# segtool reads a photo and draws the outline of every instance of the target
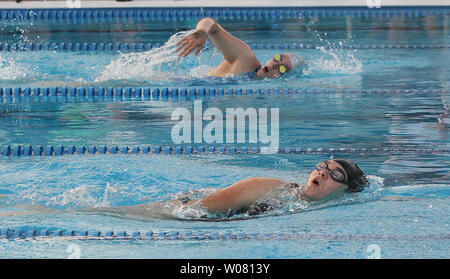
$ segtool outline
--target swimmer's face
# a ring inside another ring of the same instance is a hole
[[[347,186],[339,182],[337,182],[331,177],[330,170],[331,170],[338,169],[342,170],[346,179],[347,179],[347,175],[341,165],[333,160],[327,161],[329,170],[325,169],[318,170],[314,170],[310,175],[305,185],[302,195],[308,200],[319,200],[324,198],[328,196],[338,195],[346,190]]]
[[[292,70],[292,64],[290,59],[288,55],[284,54],[281,54],[281,60],[278,62],[273,59],[275,58],[272,58],[257,71],[256,75],[260,78],[276,78],[281,76],[279,69],[280,65],[284,65],[288,70],[288,72]]]

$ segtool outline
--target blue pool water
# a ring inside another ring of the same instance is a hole
[[[170,219],[136,216],[113,216],[81,212],[93,207],[136,205],[152,201],[165,201],[184,193],[222,188],[244,178],[254,176],[275,177],[303,184],[316,163],[334,155],[325,154],[299,154],[91,155],[14,157],[4,155],[0,160],[0,228],[48,230],[68,230],[187,232],[299,233],[320,236],[312,239],[218,240],[138,240],[55,238],[0,239],[0,258],[64,258],[70,256],[69,245],[77,244],[83,258],[363,258],[370,256],[370,245],[378,245],[382,258],[448,258],[450,159],[448,152],[435,153],[409,152],[371,154],[357,152],[335,155],[355,161],[368,176],[371,184],[364,192],[317,204],[293,203],[277,211],[257,216],[241,215],[220,220],[204,219],[199,211],[177,211]],[[323,148],[389,148],[450,150],[449,124],[450,40],[448,18],[443,15],[384,19],[357,18],[278,20],[257,23],[232,20],[220,22],[235,35],[250,44],[288,43],[323,46],[316,49],[289,49],[310,61],[306,71],[280,79],[258,81],[234,79],[205,79],[206,70],[221,62],[221,56],[212,48],[182,61],[177,59],[171,44],[145,52],[87,51],[0,51],[0,88],[87,87],[134,87],[165,88],[278,89],[282,88],[315,90],[320,92],[257,95],[195,97],[202,100],[203,108],[279,108],[280,147]],[[0,145],[142,146],[175,145],[169,135],[176,121],[171,120],[171,112],[178,107],[193,110],[193,98],[122,99],[98,100],[37,97],[26,100],[5,96],[0,99]],[[194,21],[161,23],[135,22],[84,22],[76,25],[46,22],[0,22],[0,43],[166,42],[195,26]],[[331,45],[418,45],[435,46],[428,48],[384,48],[368,49],[326,48]],[[257,58],[263,63],[281,50],[254,49]],[[384,89],[422,91],[395,93],[377,92]],[[369,93],[338,93],[342,90],[374,90]],[[214,146],[252,146],[252,144],[231,144],[219,143]],[[363,238],[366,234],[377,234],[383,237]],[[337,93],[320,93],[321,89],[333,90]],[[332,238],[343,234],[347,239]]]

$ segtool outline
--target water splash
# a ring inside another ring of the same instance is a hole
[[[315,28],[313,31],[312,27],[315,23],[315,21],[311,21],[307,26],[307,30],[315,35],[320,42],[321,47],[318,48],[321,54],[319,58],[315,58],[309,61],[308,62],[308,67],[303,72],[303,74],[309,76],[313,75],[328,74],[355,75],[362,72],[362,63],[354,55],[357,50],[350,50],[342,49],[343,45],[342,40],[338,42],[338,47],[334,46],[329,40],[322,37],[327,35],[326,31],[322,36]]]
[[[56,196],[50,198],[46,205],[49,206],[56,206],[54,205],[69,207],[93,207],[97,205],[98,201],[94,194],[92,192],[92,188],[85,185],[81,185],[83,186],[76,187],[72,189],[67,190],[60,194]]]
[[[10,58],[4,57],[0,52],[0,80],[20,80],[24,79],[28,76],[31,75],[31,69],[28,68],[14,60],[13,58],[9,57]]]
[[[304,75],[309,76],[313,75],[328,74],[332,74],[351,75],[358,74],[362,72],[362,63],[358,59],[354,57],[352,51],[348,50],[339,49],[333,48],[327,48],[323,47],[319,47],[320,53],[325,54],[318,58],[308,62],[308,68],[304,71]]]
[[[122,80],[146,81],[177,80],[189,79],[191,75],[197,77],[206,75],[208,69],[204,67],[199,67],[199,58],[191,55],[183,59],[179,58],[176,49],[176,43],[183,37],[194,31],[192,30],[177,33],[171,36],[167,42],[162,46],[158,48],[153,48],[147,52],[120,54],[119,58],[110,62],[95,80],[95,82],[117,81]]]
[[[179,192],[173,195],[172,200],[173,205],[171,214],[174,218],[179,219],[198,220],[208,218],[209,213],[205,208],[201,207],[198,201],[212,193],[217,190],[213,188],[194,189],[190,188],[187,192]],[[187,203],[192,202],[191,205]]]
[[[103,198],[99,205],[100,206],[110,206],[110,200],[119,193],[118,186],[117,188],[118,183],[111,185],[110,184],[108,181],[106,184],[105,190],[103,194]]]
[[[108,207],[116,202],[120,202],[125,198],[130,195],[118,187],[118,183],[112,185],[108,182],[106,182],[106,185],[102,195],[100,197],[98,189],[96,187],[84,185],[79,186],[72,189],[69,189],[60,194],[50,198],[46,203],[47,206],[67,208],[74,208],[87,207],[91,208],[102,207]]]

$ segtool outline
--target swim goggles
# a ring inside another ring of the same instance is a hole
[[[339,183],[346,184],[347,182],[346,178],[345,177],[344,171],[338,168],[336,168],[332,170],[329,167],[327,161],[322,161],[324,162],[320,162],[316,165],[316,169],[319,171],[325,169],[329,171],[331,178],[335,181]]]
[[[281,75],[285,74],[288,70],[288,69],[285,65],[281,64],[280,64],[278,68],[278,70],[280,74]],[[273,58],[275,62],[281,62],[282,60],[282,56],[279,54],[275,54]]]

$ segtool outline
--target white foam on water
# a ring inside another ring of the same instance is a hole
[[[98,204],[98,201],[91,192],[92,191],[91,187],[85,185],[81,185],[72,189],[69,189],[58,195],[50,198],[46,205],[53,205],[55,204],[65,206],[74,206],[89,207],[93,207]]]
[[[162,46],[158,48],[152,48],[151,50],[144,52],[120,54],[120,57],[110,62],[95,80],[95,82],[99,82],[123,80],[147,81],[156,80],[175,80],[190,79],[191,76],[198,77],[202,77],[206,75],[208,67],[203,65],[198,65],[201,58],[191,55],[183,59],[179,57],[176,51],[176,44],[179,40],[194,31],[192,30],[177,33],[171,36],[169,40]]]
[[[0,53],[0,80],[20,80],[24,79],[31,74],[31,70],[27,67],[19,63],[12,58],[10,57],[6,57]]]
[[[309,61],[307,67],[302,74],[310,76],[320,74],[331,74],[352,75],[362,73],[362,63],[354,55],[357,50],[351,50],[343,49],[343,43],[339,40],[339,47],[335,47],[326,39],[321,36],[327,36],[327,33],[320,34],[317,30],[312,30],[311,27],[315,22],[313,20],[307,28],[307,30],[314,33],[319,40],[322,46],[318,48],[321,54],[319,58],[315,58]],[[328,45],[327,49],[324,45]]]
[[[358,59],[354,57],[352,51],[348,50],[340,50],[331,48],[327,49],[324,47],[320,47],[319,49],[323,55],[319,58],[309,62],[308,67],[304,72],[305,75],[314,75],[318,73],[339,74],[347,75],[351,75],[358,74],[362,72],[362,63]]]

